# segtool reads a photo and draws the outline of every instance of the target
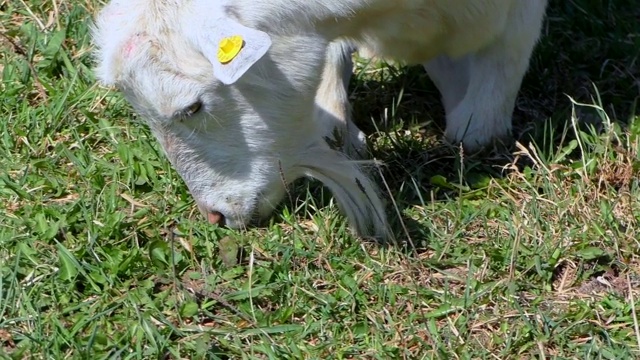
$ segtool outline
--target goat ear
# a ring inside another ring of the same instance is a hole
[[[230,18],[219,18],[203,29],[190,26],[192,33],[188,35],[213,66],[213,73],[221,82],[227,85],[233,84],[240,78],[259,60],[264,56],[271,46],[271,39],[269,35],[261,31],[244,26]]]

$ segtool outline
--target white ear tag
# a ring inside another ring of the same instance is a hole
[[[249,28],[229,19],[218,19],[213,27],[200,36],[209,38],[201,43],[205,56],[209,59],[213,66],[214,76],[227,85],[235,83],[252,66],[265,55],[271,45],[271,40],[268,34],[261,31]]]

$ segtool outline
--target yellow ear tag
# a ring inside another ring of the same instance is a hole
[[[232,61],[239,53],[242,50],[244,43],[242,36],[237,35],[224,38],[220,41],[217,56],[218,60],[223,64],[226,64]]]

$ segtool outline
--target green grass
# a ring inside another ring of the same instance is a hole
[[[401,244],[385,246],[352,238],[330,197],[316,184],[299,186],[267,228],[231,232],[205,224],[181,180],[167,162],[145,126],[118,94],[96,86],[91,66],[87,19],[96,11],[99,2],[0,1],[0,65],[2,80],[0,96],[0,358],[136,358],[270,358],[277,359],[412,358],[554,358],[623,359],[640,357],[636,311],[640,306],[640,235],[640,115],[636,107],[639,96],[640,9],[632,0],[552,0],[544,35],[522,89],[515,116],[516,137],[523,146],[471,155],[441,144],[442,112],[436,91],[421,69],[361,64],[352,87],[356,120],[367,130],[375,156],[386,163],[382,173],[398,207],[388,210],[394,216]]]

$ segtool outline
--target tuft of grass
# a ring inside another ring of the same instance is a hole
[[[0,358],[211,358],[335,359],[354,358],[595,358],[618,359],[639,357],[640,339],[637,316],[640,278],[640,247],[637,231],[640,214],[640,123],[637,61],[640,50],[637,22],[639,11],[632,1],[551,1],[543,38],[522,89],[515,115],[517,146],[476,154],[465,154],[440,142],[444,118],[436,90],[420,68],[359,61],[351,90],[356,121],[367,131],[374,155],[385,163],[381,173],[397,208],[389,210],[397,225],[400,244],[371,244],[353,237],[327,191],[314,183],[300,182],[268,226],[238,232],[208,226],[198,214],[186,187],[161,154],[156,142],[119,94],[97,87],[91,69],[88,21],[100,4],[96,1],[0,1],[0,220]]]

